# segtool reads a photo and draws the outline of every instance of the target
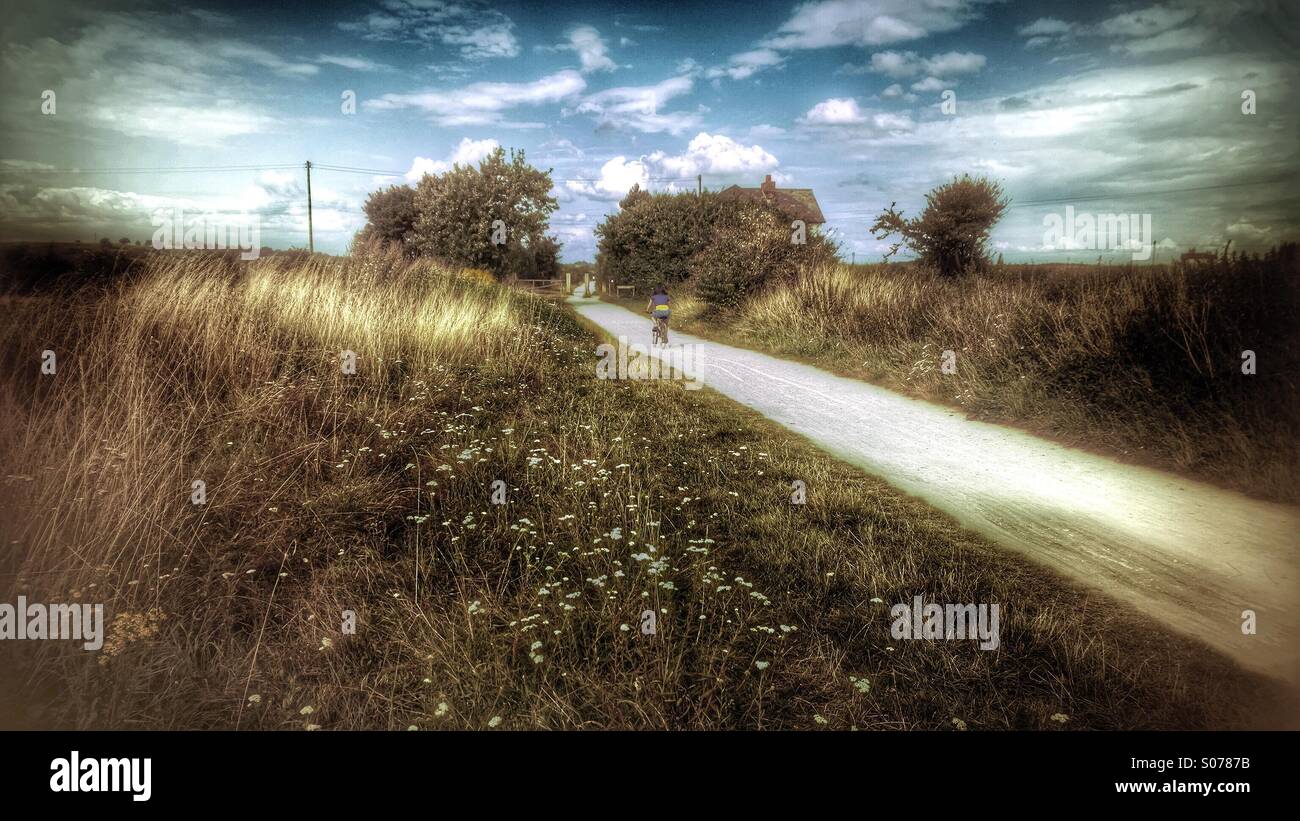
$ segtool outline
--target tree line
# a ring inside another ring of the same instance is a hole
[[[712,192],[650,193],[635,185],[619,203],[619,210],[597,226],[597,277],[643,288],[687,282],[706,303],[719,309],[735,305],[760,288],[796,278],[802,268],[838,261],[839,246],[816,228],[793,221],[768,202],[724,200]],[[557,208],[549,172],[528,165],[524,151],[497,148],[475,167],[458,165],[441,174],[425,174],[415,186],[395,185],[372,193],[363,206],[368,220],[356,240],[396,243],[410,256],[429,256],[455,267],[487,270],[498,278],[559,278],[559,241],[548,233],[550,216]],[[949,277],[981,271],[990,265],[986,247],[992,227],[1009,205],[1000,187],[986,178],[963,176],[930,191],[921,214],[908,220],[891,203],[867,230],[877,241],[896,236],[886,260],[906,245],[922,265]]]

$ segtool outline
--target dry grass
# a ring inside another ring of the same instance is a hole
[[[795,283],[760,293],[726,316],[709,315],[690,295],[675,298],[675,327],[804,360],[918,396],[960,407],[973,417],[1012,424],[1134,462],[1181,471],[1268,498],[1300,500],[1300,323],[1300,273],[1294,247],[1262,260],[1236,260],[1193,269],[1160,267],[1011,266],[985,276],[946,280],[908,266],[842,266],[811,271]],[[1246,376],[1241,370],[1243,350],[1256,352],[1259,372]],[[943,374],[940,367],[944,350],[956,352],[956,374]]]
[[[105,602],[114,627],[105,651],[92,655],[57,642],[6,642],[5,670],[22,672],[31,687],[19,700],[37,726],[309,728],[947,728],[1171,727],[1279,726],[1294,707],[1275,686],[1105,600],[1010,557],[923,506],[706,391],[684,391],[679,383],[603,382],[594,378],[594,341],[565,310],[535,298],[370,252],[351,259],[265,260],[238,271],[196,257],[159,259],[129,286],[16,302],[0,332],[5,366],[0,405],[10,422],[1,448],[5,597]],[[986,654],[969,642],[896,642],[889,637],[888,606],[920,594],[937,601],[1002,603],[1002,649]],[[59,353],[58,375],[40,376],[38,354],[47,347]],[[809,504],[788,503],[793,478],[808,482]],[[358,353],[357,374],[341,373],[339,351]],[[192,480],[207,482],[207,504],[191,504]],[[656,613],[656,635],[639,633],[646,610]],[[491,503],[496,480],[505,482],[508,504]],[[342,633],[345,610],[356,614],[356,634]]]

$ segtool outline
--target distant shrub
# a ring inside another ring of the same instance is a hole
[[[991,228],[1000,219],[1008,204],[999,185],[985,178],[974,178],[965,175],[936,188],[926,196],[927,205],[918,218],[905,219],[893,204],[878,216],[870,230],[878,241],[895,234],[902,238],[891,247],[886,259],[905,245],[917,254],[922,264],[945,276],[954,276],[984,269],[989,263],[985,250]]]

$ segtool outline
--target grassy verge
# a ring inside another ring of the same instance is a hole
[[[161,263],[123,291],[17,304],[3,328],[3,513],[5,599],[106,601],[112,624],[106,649],[94,655],[54,642],[7,642],[5,663],[57,697],[35,723],[94,727],[391,728],[826,728],[837,729],[1280,727],[1296,709],[1278,687],[1116,605],[1003,553],[926,507],[715,395],[673,383],[598,381],[592,335],[560,306],[391,259],[364,257],[293,265],[268,259],[235,276],[209,277],[200,260]],[[1002,608],[1001,649],[986,653],[967,641],[892,640],[888,607],[917,595],[939,602],[998,602]],[[57,376],[40,376],[38,351],[61,352]],[[807,505],[789,503],[794,479],[808,484]],[[356,374],[340,372],[341,350],[357,352]],[[190,503],[195,478],[206,481],[206,505]],[[655,635],[641,634],[646,611],[654,613]]]
[[[729,311],[712,311],[688,293],[674,294],[673,326],[678,330],[795,359],[961,409],[974,418],[1018,426],[1053,439],[1132,462],[1180,472],[1264,498],[1300,501],[1300,323],[1300,277],[1294,245],[1259,259],[1233,260],[1200,267],[1096,268],[1081,266],[1010,266],[988,275],[951,282],[905,266],[843,266],[809,272],[799,281],[762,292]],[[1257,373],[1243,374],[1243,351],[1254,352]],[[955,373],[944,373],[944,351],[952,351]],[[642,298],[621,303],[639,311]]]

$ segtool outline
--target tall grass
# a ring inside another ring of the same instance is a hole
[[[0,406],[9,422],[0,441],[0,532],[8,546],[0,570],[0,599],[105,602],[112,623],[104,650],[89,654],[66,642],[5,642],[0,673],[22,673],[29,725],[91,727],[390,728],[818,728],[1064,727],[1159,727],[1276,726],[1287,702],[1277,689],[1198,646],[1002,553],[925,508],[714,397],[670,383],[601,382],[594,377],[593,338],[553,304],[418,262],[367,250],[349,258],[264,259],[243,268],[202,256],[152,257],[131,283],[10,302],[0,333]],[[960,642],[898,644],[889,638],[887,605],[921,593],[942,601],[998,601],[1014,607],[996,655]],[[807,506],[789,505],[789,482],[797,476],[813,489]],[[48,348],[59,356],[56,375],[40,375],[40,353]],[[355,375],[339,366],[345,349],[358,354]],[[194,479],[206,482],[206,503],[192,503]]]
[[[975,417],[1021,425],[1066,441],[1141,462],[1189,472],[1266,497],[1300,499],[1300,303],[1300,274],[1294,245],[1257,259],[1234,259],[1196,268],[1156,267],[1009,266],[984,276],[948,280],[909,266],[834,266],[811,271],[796,281],[762,291],[728,315],[706,317],[701,306],[684,299],[677,310],[690,327],[783,354],[804,358],[926,398],[959,406]],[[956,353],[956,374],[942,373],[942,355],[947,349]],[[1254,350],[1259,372],[1244,375],[1242,353]]]

